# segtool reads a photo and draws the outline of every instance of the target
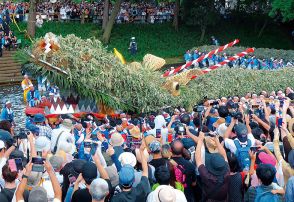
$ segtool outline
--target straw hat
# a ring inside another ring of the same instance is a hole
[[[140,136],[140,130],[138,126],[133,126],[130,130],[129,128],[129,132],[133,138],[140,139],[141,134]]]

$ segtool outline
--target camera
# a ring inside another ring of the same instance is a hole
[[[238,111],[236,112],[231,112],[231,116],[235,119],[242,119],[243,117],[242,113]]]
[[[185,129],[184,124],[180,123],[179,122],[175,128],[176,135],[185,135],[186,134],[186,130]]]
[[[14,138],[19,139],[27,139],[27,135],[23,129],[20,129],[19,133],[15,135],[14,134]]]
[[[193,107],[193,111],[196,112],[200,113],[204,111],[204,106],[200,105],[196,105]]]
[[[215,106],[219,104],[219,102],[215,100],[211,102],[210,101],[210,106]]]

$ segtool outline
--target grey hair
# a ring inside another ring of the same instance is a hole
[[[166,157],[171,155],[170,149],[171,149],[170,145],[169,144],[165,144],[163,145],[162,146],[162,151],[161,149],[162,156]]]
[[[89,191],[91,195],[93,200],[100,201],[104,199],[108,194],[109,193],[109,189],[108,184],[104,179],[99,178],[94,180],[93,180],[90,186],[90,187]]]
[[[42,173],[38,172],[32,171],[30,175],[28,177],[27,185],[30,186],[37,186],[40,181],[42,177]]]

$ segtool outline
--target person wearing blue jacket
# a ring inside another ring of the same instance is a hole
[[[31,107],[35,107],[38,103],[39,101],[40,103],[41,97],[39,91],[34,89],[34,86],[30,86],[30,90],[27,94],[27,101],[29,106]]]
[[[191,61],[192,57],[190,51],[191,50],[187,50],[187,51],[184,56],[185,62],[187,63]]]
[[[200,55],[199,56],[199,51],[196,49],[194,52],[193,56],[193,60],[194,60],[198,59]]]
[[[10,101],[7,101],[5,104],[5,105],[1,112],[1,121],[6,120],[10,122],[11,123],[15,122],[14,121],[14,113],[12,109],[11,110],[12,105]]]

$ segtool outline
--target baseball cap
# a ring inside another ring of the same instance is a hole
[[[79,174],[82,173],[84,167],[82,167],[86,164],[86,160],[78,159],[76,159],[71,162],[72,166],[70,168],[70,174],[75,175],[73,176],[78,177]]]
[[[234,128],[238,139],[239,139],[240,142],[245,142],[247,141],[247,137],[248,131],[246,125],[242,123],[240,123],[234,126],[236,127]]]
[[[274,166],[276,165],[276,160],[273,156],[268,154],[264,152],[260,152],[258,155],[259,160],[264,164],[270,164]]]
[[[136,158],[134,154],[130,152],[123,152],[119,157],[118,159],[120,162],[122,166],[127,165],[131,165],[132,167],[136,167],[134,166],[138,163],[137,162]]]
[[[5,144],[1,139],[0,142],[0,149],[6,148]]]
[[[156,153],[160,152],[161,148],[161,145],[159,141],[155,140],[153,141],[149,144],[149,148],[151,152],[152,153]]]
[[[121,169],[119,173],[119,181],[120,185],[122,185],[124,187],[131,187],[135,179],[135,172],[134,168],[130,165],[124,165]]]
[[[96,165],[92,162],[88,162],[84,164],[82,170],[82,175],[86,183],[86,184],[90,184],[96,177],[97,179],[98,174],[97,173],[97,169]]]

